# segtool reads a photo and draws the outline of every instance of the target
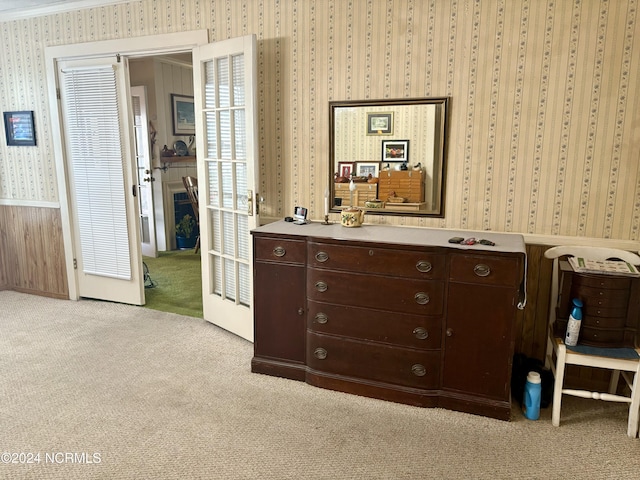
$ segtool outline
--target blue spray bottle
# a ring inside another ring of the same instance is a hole
[[[574,298],[572,301],[573,305],[567,325],[566,335],[565,340],[565,345],[570,346],[577,346],[578,340],[581,324],[582,316],[582,310],[583,304],[580,299]]]

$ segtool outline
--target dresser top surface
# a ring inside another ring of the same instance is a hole
[[[397,244],[453,248],[470,252],[479,251],[520,253],[525,254],[526,250],[523,235],[515,234],[488,232],[478,232],[429,228],[378,225],[365,225],[355,228],[344,227],[339,223],[325,225],[320,222],[313,222],[303,225],[298,225],[282,220],[257,227],[251,232],[295,236],[321,238],[340,240]],[[467,238],[472,237],[486,239],[494,242],[495,246],[476,244],[472,246],[448,243],[449,239],[456,236]]]

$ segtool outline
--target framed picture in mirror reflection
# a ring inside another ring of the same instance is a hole
[[[380,162],[356,162],[356,175],[359,177],[369,177],[370,174],[372,178],[376,178],[379,176]]]
[[[382,162],[409,162],[409,140],[387,140],[382,142]]]
[[[393,112],[367,112],[367,135],[393,135]]]
[[[352,175],[354,172],[354,162],[338,162],[338,176],[340,177],[349,179]]]

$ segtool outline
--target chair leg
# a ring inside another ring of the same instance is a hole
[[[615,395],[617,392],[617,388],[619,380],[620,372],[619,370],[612,370],[611,372],[611,376],[610,380],[608,393]]]
[[[638,428],[640,404],[640,362],[636,370],[631,388],[632,388],[631,395],[631,401],[629,410],[628,431],[627,433],[629,437],[636,438],[638,433]]]
[[[194,253],[197,254],[199,250],[200,246],[200,236],[198,236],[196,242],[195,246],[195,250]]]
[[[545,360],[545,368],[550,369],[551,367],[552,358],[553,354],[553,340],[550,336],[548,331],[547,340],[545,357],[544,362]]]
[[[560,421],[560,417],[563,383],[565,371],[566,352],[566,348],[563,344],[558,346],[554,388],[553,396],[552,415],[552,426],[559,426]]]

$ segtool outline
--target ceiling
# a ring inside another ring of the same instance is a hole
[[[121,3],[128,0],[0,0],[0,21],[6,21],[53,13],[57,13],[108,4]]]
[[[65,3],[65,0],[0,0],[0,12],[4,12],[8,11],[29,9],[30,8],[44,6],[44,5],[59,4]]]

